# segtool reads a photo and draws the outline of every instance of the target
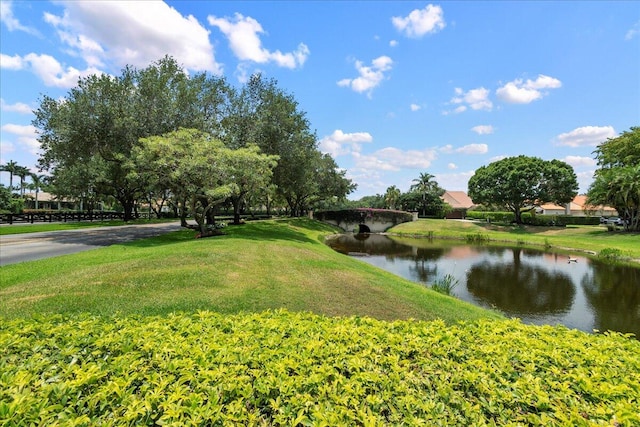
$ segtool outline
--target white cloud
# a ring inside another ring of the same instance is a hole
[[[7,104],[4,99],[0,98],[0,107],[1,111],[14,112],[25,114],[32,114],[32,108],[26,104],[23,103]]]
[[[19,21],[14,15],[12,10],[13,2],[4,0],[0,4],[0,20],[7,28],[11,32],[16,30],[25,32],[36,35],[39,33],[36,29],[22,25]]]
[[[469,144],[455,150],[456,153],[465,154],[484,154],[488,152],[488,145],[486,144]]]
[[[554,89],[562,87],[561,81],[555,78],[539,74],[536,80],[527,79],[526,81],[519,79],[509,82],[496,90],[496,95],[502,100],[509,103],[522,104],[527,104],[539,99],[548,94],[542,89]]]
[[[218,18],[212,15],[208,17],[209,24],[219,28],[222,33],[227,37],[231,49],[236,57],[242,61],[250,61],[258,63],[262,63],[275,62],[278,66],[292,69],[300,67],[304,64],[310,53],[309,49],[304,43],[300,43],[295,51],[286,53],[282,53],[280,50],[270,51],[262,46],[262,42],[259,35],[265,33],[260,23],[256,20],[250,17],[244,17],[242,14],[236,13],[233,18]]]
[[[12,70],[19,70],[23,68],[24,64],[21,57],[18,55],[11,56],[4,54],[0,54],[0,68],[4,68]]]
[[[588,190],[594,179],[595,170],[589,170],[581,172],[576,172],[577,179],[579,186],[579,192],[584,195]]]
[[[21,60],[23,64],[23,68],[25,68],[24,64],[28,64],[32,72],[38,76],[42,80],[45,85],[63,88],[70,88],[76,85],[79,78],[93,74],[101,74],[102,72],[96,68],[90,67],[82,71],[70,66],[64,68],[56,59],[49,55],[40,55],[33,53],[25,55]]]
[[[474,110],[481,110],[492,111],[493,105],[489,98],[490,91],[481,86],[480,88],[473,89],[465,92],[460,88],[455,88],[455,97],[449,102],[453,104],[461,104],[452,111],[458,113],[466,111],[468,106],[469,107]]]
[[[449,191],[468,191],[468,182],[470,178],[474,175],[475,171],[470,171],[454,173],[435,174],[435,179],[439,184],[443,188]]]
[[[340,129],[334,131],[331,135],[323,137],[319,142],[319,148],[323,153],[327,153],[334,157],[355,152],[361,152],[361,143],[367,143],[372,142],[373,138],[368,132],[345,133]]]
[[[391,47],[395,47],[399,44],[397,40],[392,40],[389,42],[389,46]]]
[[[421,106],[417,104],[413,103],[410,106],[411,111],[417,111],[421,109]]]
[[[595,159],[590,157],[578,156],[566,156],[563,161],[575,168],[582,167],[594,167],[597,163]]]
[[[453,163],[448,163],[447,168],[451,170],[454,170],[458,168],[459,167],[455,164]]]
[[[9,153],[15,152],[15,146],[10,142],[4,141],[0,141],[0,156],[3,156]],[[3,157],[0,157],[0,163],[6,163],[7,160]]]
[[[489,159],[489,163],[492,163],[497,161],[502,160],[510,156],[504,155],[497,155],[499,156],[495,156]]]
[[[489,125],[479,125],[472,128],[470,129],[474,132],[480,135],[493,134],[494,130],[493,126]]]
[[[640,32],[640,21],[637,21],[632,28],[628,30],[625,36],[625,40],[630,40],[637,36]]]
[[[19,143],[27,148],[31,154],[37,154],[40,148],[40,144],[37,139],[37,131],[35,127],[31,125],[6,124],[2,126],[2,131],[16,135]]]
[[[406,151],[393,147],[387,147],[377,151],[370,155],[363,155],[358,152],[352,153],[358,168],[367,169],[374,169],[390,171],[397,171],[406,168],[415,169],[428,168],[432,161],[436,159],[436,154],[435,150],[410,150]]]
[[[169,55],[176,59],[181,65],[190,70],[220,73],[221,68],[214,58],[214,51],[209,39],[209,32],[191,15],[185,17],[174,8],[163,2],[126,2],[106,1],[96,2],[68,1],[63,3],[66,8],[62,17],[46,13],[45,20],[56,28],[62,41],[77,52],[91,66],[96,66],[107,60],[114,62],[117,66],[132,65],[139,67],[146,67],[152,62]]]
[[[435,33],[445,28],[446,24],[443,15],[443,11],[441,6],[429,4],[423,9],[414,9],[407,17],[392,17],[392,23],[395,28],[406,36],[413,38],[419,38],[428,33]]]
[[[612,126],[586,126],[577,128],[569,132],[558,135],[555,139],[556,145],[573,147],[592,146],[596,146],[608,138],[613,138],[616,136],[616,132]]]
[[[381,84],[385,77],[385,72],[391,70],[393,63],[392,59],[387,56],[380,56],[372,61],[372,66],[366,66],[360,61],[355,61],[355,69],[359,72],[359,76],[353,79],[343,79],[337,82],[338,85],[344,87],[348,87],[356,92],[361,93],[366,92],[369,97],[371,97],[372,90],[376,87]]]

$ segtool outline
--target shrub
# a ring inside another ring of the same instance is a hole
[[[452,274],[447,274],[443,277],[438,279],[431,285],[431,289],[437,292],[447,295],[453,295],[453,289],[459,284],[459,280],[454,277]]]
[[[601,250],[598,254],[598,258],[599,258],[606,261],[614,261],[621,260],[623,257],[621,250],[616,248],[606,248]]]
[[[309,314],[278,311],[258,314],[228,315],[205,312],[158,317],[100,318],[85,316],[0,320],[0,425],[489,425],[638,425],[640,421],[640,342],[616,333],[591,335],[562,327],[526,326],[516,320],[467,322],[448,327],[443,321],[426,322],[408,321],[385,322],[364,318],[328,318]]]
[[[474,234],[470,233],[469,233],[465,235],[465,239],[467,243],[484,243],[489,241],[490,239],[488,235],[478,232]]]

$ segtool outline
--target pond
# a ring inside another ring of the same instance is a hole
[[[483,307],[497,309],[507,316],[520,318],[525,324],[559,324],[589,332],[611,330],[640,336],[640,268],[606,264],[585,256],[516,247],[499,247],[491,245],[472,245],[444,240],[399,238],[375,234],[343,234],[329,240],[327,244],[337,251],[357,257],[366,262],[413,281],[430,285],[450,274],[457,282],[452,294],[458,298]]]

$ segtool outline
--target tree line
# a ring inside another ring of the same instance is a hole
[[[331,157],[318,151],[316,136],[294,97],[277,86],[277,81],[256,75],[240,88],[232,86],[223,78],[202,73],[190,75],[172,58],[168,56],[143,69],[125,67],[120,76],[94,75],[83,78],[61,99],[42,96],[32,124],[37,128],[42,153],[38,161],[39,169],[50,172],[50,191],[60,198],[83,198],[88,202],[109,199],[116,200],[124,211],[125,219],[131,219],[138,204],[147,204],[158,210],[166,202],[205,221],[210,218],[214,207],[224,202],[232,204],[236,218],[246,204],[265,207],[284,206],[290,215],[299,216],[322,201],[343,199],[356,188]]]

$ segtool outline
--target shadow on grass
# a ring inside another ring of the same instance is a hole
[[[477,226],[484,229],[488,231],[500,232],[504,232],[512,234],[521,235],[528,235],[542,233],[546,232],[550,230],[561,230],[565,228],[561,227],[536,226],[522,225],[512,225],[502,224],[476,223]]]
[[[265,241],[268,240],[274,241],[283,240],[305,243],[312,243],[316,241],[307,235],[302,231],[298,230],[297,227],[315,231],[332,230],[320,222],[306,219],[296,219],[287,219],[283,220],[252,222],[238,226],[227,227],[224,231],[227,236],[240,239]]]
[[[333,233],[337,230],[329,225],[316,221],[303,218],[291,218],[291,219],[256,221],[249,222],[241,225],[231,225],[223,229],[221,235],[208,237],[197,240],[204,243],[212,240],[232,238],[237,239],[259,241],[290,241],[302,243],[314,243],[318,241],[307,235],[302,229],[317,232]],[[171,233],[126,243],[127,246],[144,248],[196,240],[197,231],[185,229]]]

